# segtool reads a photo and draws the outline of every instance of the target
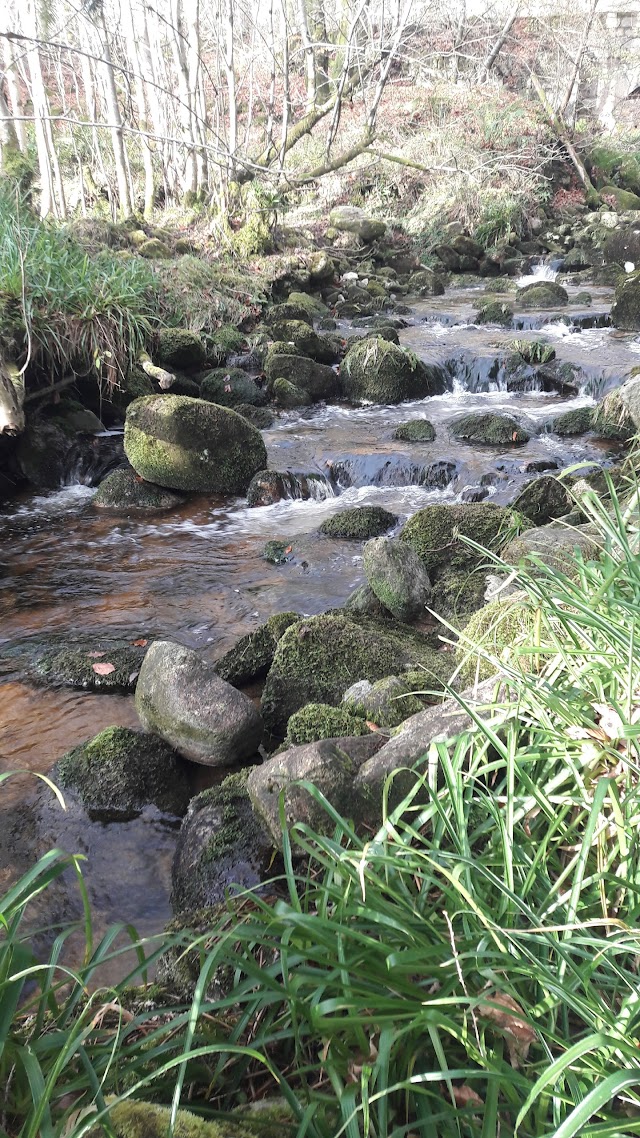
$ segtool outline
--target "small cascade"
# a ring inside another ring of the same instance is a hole
[[[80,484],[87,486],[95,486],[106,477],[108,473],[125,461],[122,431],[106,431],[93,436],[85,435],[78,436],[66,454],[64,460],[64,467],[61,480],[61,486],[68,487]]]
[[[428,489],[445,489],[458,475],[458,465],[454,462],[442,460],[426,464],[409,462],[405,455],[381,455],[373,453],[331,460],[331,477],[335,486],[341,491],[354,487],[393,487],[418,486]]]
[[[535,283],[550,282],[555,282],[559,271],[560,259],[556,258],[547,261],[541,261],[532,266],[532,270],[530,274],[525,275],[515,280],[519,289]]]

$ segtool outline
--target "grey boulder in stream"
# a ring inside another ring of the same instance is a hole
[[[363,558],[364,569],[368,584],[378,599],[397,620],[408,623],[424,615],[431,593],[431,582],[427,572],[415,551],[406,543],[383,537],[369,540],[364,547]]]
[[[221,767],[243,762],[255,754],[262,737],[262,718],[251,700],[222,679],[197,652],[172,642],[156,641],[149,648],[139,675],[136,693],[136,709],[143,727],[164,739],[183,756],[203,765]]]

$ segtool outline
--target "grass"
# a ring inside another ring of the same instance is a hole
[[[139,258],[119,256],[105,249],[92,257],[70,234],[50,223],[38,220],[8,184],[0,186],[0,342],[6,354],[18,363],[56,379],[70,370],[93,375],[111,385],[120,382],[148,338],[155,318],[155,283],[149,266]]]
[[[533,641],[496,660],[480,643],[468,651],[493,663],[497,676],[491,727],[477,717],[460,737],[431,744],[408,796],[375,833],[360,833],[311,787],[334,823],[328,837],[298,825],[285,835],[285,875],[265,893],[231,898],[202,933],[133,944],[141,956],[124,983],[107,993],[86,994],[102,960],[116,950],[114,930],[93,947],[87,910],[85,963],[74,971],[62,967],[68,930],[61,930],[45,965],[24,961],[29,941],[20,931],[22,906],[63,864],[55,850],[1,908],[8,931],[0,950],[0,1100],[5,1092],[5,1134],[79,1137],[97,1118],[80,1114],[90,1106],[106,1119],[116,1100],[145,1098],[219,1118],[246,1101],[276,1094],[287,1100],[297,1138],[408,1138],[412,1135],[446,1138],[621,1138],[640,1133],[640,1002],[637,973],[640,956],[640,648],[639,496],[635,481],[617,494],[609,480],[607,502],[587,489],[579,504],[593,526],[602,552],[566,576],[533,558],[518,571],[518,583],[537,618]],[[200,960],[192,1004],[171,1006],[129,990],[167,944]],[[34,991],[20,987],[24,975],[38,983]],[[487,553],[500,571],[512,569]]]

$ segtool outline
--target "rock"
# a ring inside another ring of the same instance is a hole
[[[481,563],[469,568],[457,569],[439,569],[435,576],[429,608],[439,616],[453,622],[458,626],[462,626],[470,614],[483,606],[485,602],[486,582],[486,567]]]
[[[491,324],[510,325],[514,315],[514,310],[508,303],[495,300],[480,305],[476,312],[475,319],[475,323],[480,324]]]
[[[329,225],[338,231],[352,233],[364,243],[369,244],[384,236],[387,227],[384,222],[369,218],[363,210],[357,207],[345,205],[336,207],[329,214]]]
[[[247,503],[249,507],[257,507],[274,504],[284,499],[295,499],[304,500],[323,497],[326,486],[326,481],[321,475],[313,473],[294,473],[290,471],[259,471],[252,480],[247,491]]]
[[[443,295],[445,292],[445,286],[441,276],[429,269],[422,269],[410,275],[409,284],[409,288],[412,293],[416,293],[420,296],[432,296]]]
[[[271,330],[276,342],[293,345],[302,355],[310,358],[319,363],[329,365],[334,363],[339,356],[331,338],[319,335],[305,321],[295,320],[281,320],[272,323]]]
[[[94,412],[86,408],[79,401],[63,397],[58,404],[54,404],[55,420],[74,434],[89,434],[94,435],[104,431],[104,425]]]
[[[445,268],[453,272],[457,272],[461,271],[461,257],[451,244],[441,243],[434,247],[433,252],[438,259]]]
[[[503,598],[495,599],[472,615],[456,648],[456,663],[459,667],[459,677],[462,684],[469,684],[488,679],[499,670],[499,661],[508,661],[510,667],[526,671],[537,670],[537,665],[541,658],[539,650],[535,645],[536,609],[521,591]],[[527,644],[531,646],[531,652],[526,651]]]
[[[513,509],[528,518],[534,525],[538,526],[569,513],[573,504],[571,497],[563,484],[557,479],[549,475],[544,475],[529,482],[513,503]]]
[[[273,852],[272,841],[254,812],[247,790],[248,770],[226,776],[220,785],[206,790],[192,799],[181,827],[172,868],[172,888],[171,901],[174,912],[180,914],[222,904],[233,887],[245,889],[257,886],[267,871]]]
[[[633,376],[619,387],[608,393],[593,412],[592,427],[601,436],[625,441],[631,439],[640,429],[640,376]]]
[[[500,553],[506,563],[518,566],[524,558],[532,568],[530,557],[538,559],[550,568],[572,576],[576,570],[575,555],[578,550],[585,560],[597,557],[599,552],[596,536],[589,526],[567,526],[555,521],[546,525],[526,531],[513,540]]]
[[[176,508],[185,502],[185,496],[141,479],[132,468],[122,468],[111,473],[100,485],[92,500],[92,505],[98,508],[127,513],[132,511],[153,512],[165,511]]]
[[[335,538],[344,538],[356,540],[363,540],[383,534],[395,525],[398,520],[397,516],[381,507],[367,506],[348,509],[340,511],[325,520],[319,528],[322,534]]]
[[[576,305],[580,305],[591,306],[593,299],[592,294],[586,291],[580,291],[573,299],[573,303]]]
[[[344,392],[347,398],[354,400],[369,400],[379,403],[397,403],[407,399],[414,399],[442,393],[446,388],[446,378],[442,369],[425,365],[413,354],[378,337],[372,337],[352,343],[343,361],[341,372]]]
[[[451,241],[451,245],[460,257],[478,260],[484,255],[484,247],[472,238],[463,234],[457,234]]]
[[[591,268],[593,264],[593,258],[589,251],[583,248],[575,247],[568,252],[564,258],[559,271],[566,273],[580,271],[584,269]]]
[[[136,693],[136,709],[143,727],[164,739],[185,757],[207,766],[227,766],[243,762],[255,755],[262,736],[262,720],[254,705],[246,696],[224,681],[199,654],[181,645],[165,641],[155,641],[149,648],[140,672]]]
[[[170,1109],[153,1103],[130,1099],[109,1105],[109,1122],[116,1138],[164,1138],[173,1126],[174,1138],[279,1138],[291,1124],[291,1116],[281,1108],[269,1118],[266,1111],[257,1112],[254,1121],[246,1111],[238,1112],[237,1117],[223,1122],[205,1119],[182,1108],[177,1109],[174,1126]],[[98,1138],[101,1128],[95,1126],[89,1132],[89,1138]]]
[[[370,733],[363,717],[358,716],[345,707],[335,707],[325,704],[311,703],[300,709],[291,716],[287,724],[286,742],[292,745],[296,745],[315,742],[322,739],[332,739],[365,735]]]
[[[431,581],[418,556],[411,547],[396,540],[379,537],[366,542],[363,554],[364,569],[368,584],[383,605],[401,622],[408,623],[425,615],[431,592]]]
[[[636,331],[640,329],[640,271],[636,271],[625,277],[617,286],[615,292],[615,301],[611,310],[611,320],[615,326],[624,330]]]
[[[430,442],[434,440],[436,436],[436,432],[433,425],[428,419],[413,419],[399,425],[396,429],[393,436],[394,439],[412,442]]]
[[[405,678],[394,676],[386,677],[373,683],[365,680],[359,681],[347,689],[343,697],[343,704],[354,714],[382,728],[392,728],[398,726],[406,719],[424,709],[424,702],[413,693],[412,684],[418,688],[430,686],[425,674],[411,673],[411,681]]]
[[[611,266],[615,271],[626,263],[633,263],[636,268],[640,269],[640,227],[637,222],[624,226],[611,233],[604,242],[602,251],[606,266]],[[616,284],[615,280],[607,282],[602,280],[602,283],[609,283]]]
[[[292,409],[309,405],[312,401],[309,393],[305,390],[290,382],[284,378],[276,378],[272,386],[272,393],[275,403],[280,407],[286,409]]]
[[[257,407],[252,405],[240,403],[235,405],[234,410],[255,427],[258,429],[268,429],[273,426],[276,419],[276,415],[270,408],[264,407]]]
[[[293,612],[275,614],[253,631],[244,636],[223,656],[215,662],[214,669],[223,680],[235,686],[240,686],[261,679],[266,676],[273,660],[277,644],[283,634],[290,625],[302,619],[301,615]]]
[[[260,406],[266,403],[267,395],[247,373],[237,368],[224,369],[220,368],[207,372],[201,380],[200,389],[201,398],[223,406],[234,407],[240,404]]]
[[[170,258],[172,254],[170,247],[164,242],[157,238],[150,238],[139,245],[137,250],[138,254],[148,259],[157,260]]]
[[[266,542],[263,552],[263,558],[271,564],[281,564],[285,563],[291,559],[292,546],[288,540],[278,540],[277,539]]]
[[[432,580],[436,579],[441,571],[468,569],[483,561],[484,557],[462,541],[460,537],[468,537],[483,547],[498,551],[504,540],[503,536],[514,523],[514,516],[508,508],[487,503],[461,505],[449,504],[434,504],[417,511],[405,524],[400,533],[400,539],[407,542],[418,555]]]
[[[201,400],[182,396],[156,395],[134,400],[127,409],[124,444],[127,457],[136,472],[148,481],[174,489],[204,493],[241,494],[245,492],[254,474],[266,466],[266,449],[260,432],[232,410]]]
[[[68,484],[71,475],[73,480],[94,484],[104,478],[108,472],[123,462],[122,443],[121,438],[112,435],[103,437],[77,433],[65,418],[50,415],[46,417],[35,416],[28,421],[26,428],[17,439],[14,452],[16,465],[21,475],[34,487],[41,490],[56,489]]]
[[[509,416],[490,412],[477,412],[461,416],[448,424],[449,431],[454,438],[474,444],[497,446],[507,446],[526,444],[530,437],[528,432],[514,419]]]
[[[630,210],[640,210],[640,196],[631,192],[614,185],[605,185],[600,191],[601,197],[605,200],[609,200],[609,204],[613,206],[616,210],[623,212]]]
[[[546,281],[538,283],[534,282],[518,290],[516,296],[516,303],[523,308],[543,309],[566,305],[569,299],[567,291],[560,285],[555,282]]]
[[[381,322],[375,326],[375,330],[370,334],[360,339],[370,338],[375,335],[377,337],[399,346],[400,342],[398,332],[396,329],[383,322]]]
[[[390,617],[389,613],[374,594],[369,585],[365,583],[354,590],[347,599],[343,607],[346,614],[353,614],[368,615],[377,618],[386,619]]]
[[[164,813],[181,816],[186,812],[191,795],[186,763],[165,743],[156,737],[122,727],[110,727],[66,754],[55,764],[53,776],[57,784],[76,793],[92,819],[102,821],[131,819],[139,815],[147,805],[152,804]]]
[[[296,355],[270,349],[265,360],[265,373],[270,384],[274,384],[279,379],[283,379],[308,393],[312,401],[328,399],[339,393],[341,386],[340,376],[333,368]]]
[[[581,407],[561,414],[548,422],[548,429],[564,438],[583,434],[592,429],[594,414],[594,409],[590,407]]]
[[[325,283],[332,280],[335,274],[335,265],[332,259],[322,250],[312,254],[308,263],[310,277],[313,282],[321,283]]]
[[[375,680],[423,665],[440,675],[443,667],[443,654],[437,652],[420,633],[391,621],[385,622],[345,612],[308,618],[288,628],[278,643],[262,696],[262,712],[268,729],[275,735],[283,735],[289,718],[295,711],[309,703],[339,704],[346,689],[359,679]]]
[[[254,810],[263,821],[276,845],[282,845],[282,829],[280,821],[280,796],[284,791],[284,811],[286,824],[303,823],[320,833],[333,833],[334,823],[331,817],[317,800],[299,782],[304,780],[312,783],[340,813],[351,817],[358,804],[353,794],[354,779],[360,767],[380,749],[383,739],[374,732],[361,737],[325,739],[290,748],[250,771],[247,787]]]
[[[147,645],[136,646],[123,643],[101,641],[98,637],[93,643],[80,647],[69,647],[54,649],[41,656],[35,663],[35,676],[53,684],[93,691],[125,692],[134,690]]]
[[[157,333],[154,360],[158,365],[171,371],[176,370],[189,372],[203,367],[206,360],[206,351],[203,341],[196,333],[183,329],[166,328]]]

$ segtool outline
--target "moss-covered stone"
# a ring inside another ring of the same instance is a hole
[[[262,695],[262,711],[266,726],[275,736],[284,734],[288,720],[295,711],[309,703],[326,703],[337,706],[348,686],[360,679],[376,680],[421,664],[440,667],[439,655],[422,635],[396,622],[378,622],[371,618],[359,617],[357,623],[345,613],[319,616],[303,620],[289,627],[279,641]]]
[[[221,354],[225,357],[232,353],[237,353],[241,351],[245,343],[245,336],[235,327],[231,325],[222,325],[211,335],[211,340]]]
[[[343,705],[353,714],[359,716],[381,728],[393,728],[399,725],[410,716],[423,710],[425,702],[414,694],[413,684],[427,690],[433,685],[426,673],[409,673],[406,677],[388,676],[372,684],[368,681],[360,681],[347,690],[343,698]]]
[[[454,438],[470,443],[482,445],[501,446],[521,445],[527,442],[530,437],[528,432],[512,417],[491,412],[473,412],[459,417],[449,424],[449,431]]]
[[[352,343],[344,359],[341,370],[344,391],[347,397],[354,400],[369,400],[380,403],[397,403],[406,399],[419,398],[442,393],[446,387],[446,379],[441,368],[424,365],[414,354],[375,336]]]
[[[340,511],[325,520],[319,528],[322,534],[335,538],[345,538],[355,540],[365,540],[385,533],[398,522],[398,517],[381,507],[367,506],[353,508]]]
[[[497,300],[481,304],[477,310],[475,316],[475,323],[480,324],[498,324],[506,326],[510,325],[514,315],[514,310],[508,303]]]
[[[60,786],[76,793],[92,818],[109,819],[136,817],[149,803],[168,814],[180,816],[185,813],[191,795],[186,763],[165,743],[156,737],[126,728],[113,726],[101,731],[97,736],[65,754],[55,765],[53,777]]]
[[[388,619],[390,614],[366,582],[352,591],[343,607],[346,614],[351,614],[355,616],[364,615],[382,619]]]
[[[438,616],[453,622],[457,626],[463,625],[470,614],[483,606],[485,602],[486,582],[486,571],[476,565],[476,569],[440,569],[433,585],[429,607]]]
[[[156,395],[134,401],[127,410],[124,444],[127,457],[137,473],[148,481],[175,489],[194,492],[232,494],[244,494],[255,472],[266,467],[266,449],[260,432],[232,410],[201,400],[169,395]]]
[[[364,719],[347,708],[318,703],[310,703],[293,714],[288,721],[286,739],[288,743],[295,745],[312,742],[322,739],[330,739],[352,737],[368,734],[369,730]]]
[[[436,432],[432,423],[426,419],[413,419],[398,426],[393,435],[394,439],[399,440],[413,442],[430,442],[434,440],[436,436]]]
[[[234,410],[254,426],[258,429],[263,430],[272,427],[276,418],[275,414],[269,407],[255,406],[243,403],[235,404]]]
[[[460,537],[467,537],[484,547],[497,551],[512,534],[515,517],[510,509],[489,503],[464,504],[432,504],[418,511],[405,524],[400,533],[401,540],[409,542],[435,580],[442,570],[452,570],[469,569],[483,561],[483,555],[475,551],[462,541]]]
[[[177,370],[189,372],[203,367],[206,359],[206,353],[203,341],[197,334],[186,329],[174,328],[166,328],[157,333],[155,354],[155,361],[161,366],[169,370]]]
[[[291,1125],[291,1116],[281,1107],[272,1120],[262,1112],[256,1113],[255,1125],[246,1111],[239,1115],[237,1121],[227,1119],[223,1122],[206,1120],[183,1109],[178,1109],[172,1131],[174,1138],[264,1138],[282,1138],[286,1131],[287,1124]],[[109,1121],[117,1138],[165,1138],[170,1129],[171,1113],[170,1108],[135,1100],[127,1100],[111,1107],[109,1111]],[[91,1138],[102,1138],[102,1128],[96,1127],[89,1132]]]
[[[301,619],[300,613],[286,612],[273,615],[263,624],[243,637],[223,656],[214,665],[216,672],[225,680],[235,686],[240,686],[265,677],[273,660],[277,644],[288,627]]]
[[[281,564],[285,563],[291,559],[292,547],[288,540],[284,540],[272,539],[265,544],[263,551],[263,558],[271,564]]]
[[[300,407],[309,405],[311,402],[311,398],[308,392],[284,378],[280,377],[273,382],[272,389],[272,394],[275,404],[284,409],[294,409]]]
[[[292,343],[298,351],[319,363],[328,364],[333,364],[338,357],[332,340],[315,332],[305,321],[295,320],[277,320],[272,322],[271,329],[276,340],[287,344]]]
[[[614,205],[615,209],[624,212],[630,210],[640,210],[640,196],[637,194],[614,185],[606,185],[602,187],[600,192],[603,199]]]
[[[507,563],[517,566],[523,562],[528,563],[530,570],[538,559],[548,567],[572,577],[577,575],[576,556],[580,556],[585,560],[596,557],[599,551],[597,537],[588,526],[569,526],[560,522],[552,522],[546,525],[534,528],[522,533],[507,544],[501,551],[501,555]]]
[[[640,431],[640,377],[635,377],[632,372],[631,378],[607,394],[593,411],[592,429],[601,437],[622,441],[629,441]]]
[[[408,544],[388,537],[371,538],[365,545],[363,553],[363,566],[368,583],[382,604],[398,621],[410,623],[425,617],[431,594],[431,580],[419,557]]]
[[[131,467],[113,471],[100,485],[91,502],[95,507],[120,512],[140,511],[149,512],[165,511],[180,506],[185,500],[184,496],[168,489],[155,485],[140,478]]]
[[[517,304],[521,307],[526,308],[542,309],[567,305],[569,298],[566,289],[555,282],[547,281],[539,283],[534,282],[518,290],[516,297]]]
[[[313,401],[328,399],[338,394],[341,388],[340,376],[333,368],[294,354],[269,349],[265,361],[265,372],[271,388],[278,379],[286,380],[300,389],[307,392]]]
[[[636,331],[640,329],[640,270],[627,275],[617,286],[615,293],[615,301],[611,310],[611,319],[614,325],[622,330]]]
[[[264,405],[267,400],[266,392],[261,389],[252,377],[242,370],[237,368],[219,368],[207,372],[201,380],[200,389],[201,398],[223,406],[235,407],[239,404],[259,406]]]
[[[172,249],[164,242],[157,238],[150,238],[139,245],[137,250],[140,255],[145,258],[154,260],[167,259],[172,256]]]
[[[594,414],[594,409],[590,407],[581,407],[566,412],[550,420],[548,425],[550,430],[563,437],[570,437],[583,434],[592,429]]]
[[[567,514],[572,509],[572,500],[565,486],[557,479],[551,475],[544,475],[529,482],[515,500],[512,506],[516,511],[538,526]]]
[[[329,226],[342,232],[351,233],[364,243],[369,244],[383,237],[386,231],[386,226],[384,222],[368,217],[363,210],[358,207],[349,205],[342,205],[334,208],[329,215]]]
[[[541,658],[534,650],[536,611],[521,593],[490,602],[471,617],[458,644],[456,652],[456,662],[460,667],[459,678],[463,685],[474,683],[476,678],[487,679],[497,672],[495,658],[507,661],[511,667],[519,667],[526,671],[531,670]],[[483,653],[489,654],[493,659],[483,659]]]
[[[53,684],[95,691],[134,691],[139,670],[146,651],[146,646],[139,646],[110,643],[105,647],[98,638],[91,646],[56,649],[46,653],[35,662],[35,675]],[[107,665],[113,669],[107,671]]]

